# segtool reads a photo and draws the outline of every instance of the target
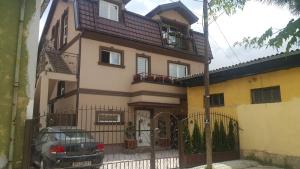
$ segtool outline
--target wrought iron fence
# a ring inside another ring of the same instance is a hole
[[[192,113],[185,119],[181,123],[181,131],[182,135],[180,136],[181,140],[181,150],[180,155],[181,165],[187,167],[191,167],[203,164],[205,164],[206,160],[206,143],[205,136],[206,138],[205,127],[205,113]],[[216,162],[238,159],[239,157],[239,132],[238,121],[232,117],[228,114],[214,112],[210,112],[210,122],[212,134],[213,161]]]
[[[170,114],[163,114],[163,119],[158,115],[154,117],[154,112],[150,110],[126,109],[118,107],[104,106],[85,106],[76,110],[64,111],[41,115],[34,119],[36,131],[33,141],[32,148],[32,160],[36,166],[45,165],[49,165],[46,167],[63,168],[80,168],[83,166],[91,168],[110,169],[131,169],[139,168],[152,169],[156,168],[158,169],[179,168],[178,136],[174,137],[178,134],[177,119],[170,118]],[[158,124],[161,120],[168,118],[164,123]],[[176,125],[172,128],[168,127],[173,119],[172,125]]]

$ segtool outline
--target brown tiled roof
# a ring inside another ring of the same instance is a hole
[[[204,47],[205,40],[204,35],[201,33],[193,31],[191,31],[191,34],[193,37],[197,51],[197,54],[200,55],[204,56],[205,55],[204,53],[205,45]],[[209,49],[209,55],[211,60],[213,58],[212,55],[211,49],[210,51]],[[210,47],[208,48],[210,49]]]
[[[78,13],[80,28],[82,29],[86,29],[91,31],[95,31],[132,39],[132,40],[136,40],[156,45],[162,45],[162,42],[158,23],[149,19],[146,19],[136,14],[126,11],[124,11],[123,16],[123,21],[119,22],[112,21],[104,18],[98,17],[93,17],[99,15],[98,1],[78,0]]]
[[[78,8],[76,9],[78,18],[77,17],[78,23],[77,28],[81,30],[86,30],[94,32],[104,33],[110,35],[140,42],[147,44],[163,47],[163,43],[162,41],[160,27],[159,23],[145,16],[140,15],[129,11],[124,11],[122,16],[119,22],[112,21],[104,18],[99,17],[99,6],[98,1],[84,0],[78,0],[74,3],[78,3],[75,6]],[[204,37],[201,33],[193,31],[193,36],[198,55],[204,56],[204,47],[203,45],[204,41]]]
[[[71,70],[70,70],[65,62],[60,55],[56,54],[54,53],[56,52],[47,52],[48,57],[49,61],[52,66],[54,70],[54,72],[60,73],[71,74],[72,74]]]

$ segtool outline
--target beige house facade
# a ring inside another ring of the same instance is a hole
[[[74,125],[83,125],[87,123],[99,128],[111,125],[117,125],[121,128],[125,128],[128,122],[139,123],[143,117],[144,128],[149,127],[149,120],[156,115],[164,112],[173,114],[179,118],[183,118],[187,112],[186,89],[180,85],[179,79],[186,76],[203,72],[204,50],[204,38],[202,34],[191,30],[191,24],[195,23],[198,19],[191,11],[180,2],[161,5],[154,9],[145,16],[139,15],[126,10],[125,6],[130,1],[122,0],[54,0],[51,6],[48,19],[42,35],[39,51],[34,111],[35,115],[63,113],[72,115],[74,119]],[[97,111],[83,115],[81,110],[88,106],[103,106],[112,107],[111,111]],[[161,118],[167,125],[170,121],[170,114],[163,114]],[[118,143],[106,137],[105,143]],[[114,111],[113,107],[127,110],[125,111]],[[154,125],[158,126],[158,119]],[[130,114],[127,112],[135,112]]]

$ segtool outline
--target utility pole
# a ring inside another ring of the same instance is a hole
[[[210,119],[210,103],[209,84],[209,69],[210,59],[208,49],[209,48],[208,41],[208,2],[207,0],[203,0],[203,7],[204,27],[204,33],[205,41],[204,45],[205,49],[204,48],[205,55],[205,59],[204,76],[205,96],[205,121],[206,149],[206,157],[207,169],[212,169],[212,140],[211,136]]]

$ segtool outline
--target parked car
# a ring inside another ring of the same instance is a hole
[[[33,158],[32,156],[33,163],[40,167],[41,169],[62,168],[84,168],[86,167],[95,169],[100,167],[102,165],[104,156],[104,144],[96,142],[94,138],[86,131],[67,126],[57,126],[55,127],[49,127],[42,129],[34,140],[32,148],[33,154]]]

